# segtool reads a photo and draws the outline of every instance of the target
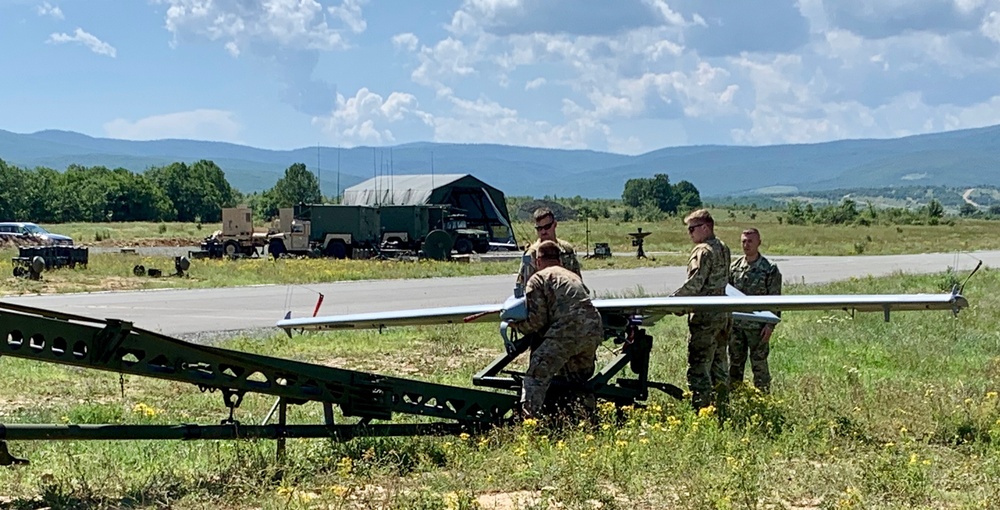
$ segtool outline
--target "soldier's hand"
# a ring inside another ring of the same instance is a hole
[[[761,335],[761,341],[764,343],[768,343],[774,329],[774,325],[768,324],[762,328]]]

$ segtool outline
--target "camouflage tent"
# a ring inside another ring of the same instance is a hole
[[[342,203],[346,205],[416,205],[431,204],[450,205],[466,213],[469,225],[489,231],[493,242],[516,244],[504,193],[469,174],[415,174],[411,175],[385,175],[372,178],[344,190]]]

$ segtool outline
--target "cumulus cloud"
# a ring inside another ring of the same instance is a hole
[[[972,0],[881,0],[877,2],[871,2],[864,0],[825,0],[824,5],[827,15],[836,26],[850,30],[867,38],[882,38],[914,31],[923,31],[941,33],[948,33],[953,31],[975,29],[982,17],[983,2]]]
[[[232,112],[208,109],[200,109],[191,111],[156,115],[134,121],[118,118],[104,124],[104,130],[108,137],[131,140],[184,139],[193,139],[240,143],[239,135],[243,128]]]
[[[517,34],[544,33],[564,33],[576,35],[608,35],[619,34],[638,27],[655,25],[665,22],[682,23],[683,19],[664,2],[657,0],[621,0],[614,2],[599,0],[467,0],[452,18],[451,31],[462,33],[479,30],[502,36]]]
[[[77,28],[72,35],[64,33],[52,33],[47,41],[52,44],[75,43],[86,47],[96,54],[108,56],[112,58],[116,57],[116,49],[111,45],[101,40],[95,36],[79,28]]]
[[[532,90],[540,88],[546,84],[547,80],[543,77],[539,77],[528,81],[525,85],[525,90]]]
[[[416,50],[419,44],[419,39],[414,33],[403,33],[393,36],[392,41],[395,47],[405,49],[412,52]]]
[[[322,4],[315,0],[159,0],[168,5],[165,23],[167,30],[173,34],[177,43],[190,39],[205,39],[229,44],[241,53],[252,46],[266,52],[268,47],[278,47],[302,50],[326,50],[342,48],[346,43],[340,31],[328,25]],[[338,7],[336,16],[350,21],[354,27],[359,26],[364,30],[364,21],[360,17],[360,8],[358,2],[346,0],[342,7]]]
[[[336,86],[331,82],[313,75],[322,52],[346,50],[351,45],[347,36],[364,32],[368,28],[362,9],[368,0],[344,0],[328,7],[316,0],[157,0],[168,5],[165,17],[165,27],[173,35],[173,45],[195,42],[219,43],[233,58],[253,55],[269,66],[274,66],[285,85],[284,99],[301,112],[311,115],[320,115],[333,109],[336,98]]]
[[[40,16],[46,16],[61,20],[64,19],[64,15],[60,8],[60,7],[51,5],[49,2],[44,2],[37,7],[37,11]]]
[[[328,116],[314,118],[313,123],[321,127],[335,142],[348,145],[367,144],[378,145],[397,141],[389,125],[410,122],[424,122],[428,117],[426,113],[419,110],[416,98],[412,94],[393,92],[386,98],[366,88],[360,88],[353,97],[347,98],[342,95],[337,95],[336,108]]]

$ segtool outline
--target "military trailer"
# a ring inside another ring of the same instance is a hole
[[[284,208],[279,211],[279,218],[273,227],[276,232],[269,236],[268,250],[271,255],[277,257],[286,254],[362,259],[371,257],[376,254],[379,241],[380,226],[378,210],[374,207],[327,204],[300,204],[292,208]]]
[[[248,207],[222,208],[222,229],[205,238],[201,243],[200,250],[191,252],[190,256],[197,258],[209,257],[214,258],[248,256],[261,255],[268,241],[268,232],[259,232],[255,230],[252,221],[252,210]]]
[[[464,216],[448,205],[383,205],[379,208],[381,227],[381,247],[385,253],[395,250],[415,252],[422,252],[424,256],[439,260],[448,259],[453,249],[460,254],[466,254],[476,251],[483,254],[490,249],[489,233],[484,230],[471,228],[466,225]]]

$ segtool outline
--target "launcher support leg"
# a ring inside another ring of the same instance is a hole
[[[287,424],[287,403],[284,397],[279,397],[278,406],[278,424],[282,431]],[[279,465],[283,465],[286,457],[286,437],[283,435],[276,440],[276,460]]]
[[[29,464],[29,460],[15,457],[10,454],[8,448],[6,441],[0,441],[0,466],[21,465]]]

